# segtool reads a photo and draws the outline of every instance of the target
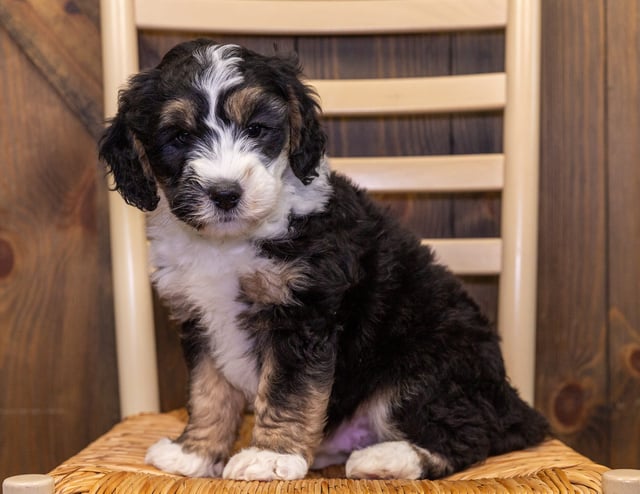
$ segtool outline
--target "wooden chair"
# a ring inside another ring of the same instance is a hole
[[[425,240],[454,271],[466,275],[499,275],[498,327],[502,338],[508,373],[524,398],[533,403],[534,383],[537,216],[540,0],[306,0],[102,0],[102,19],[105,116],[115,115],[117,91],[138,68],[137,29],[253,34],[328,35],[445,32],[463,30],[506,29],[506,72],[455,76],[390,79],[324,80],[310,81],[319,91],[326,116],[391,115],[503,111],[504,145],[501,154],[367,158],[331,158],[332,166],[374,192],[500,191],[502,204],[500,238]],[[58,492],[172,491],[178,489],[211,492],[237,490],[249,492],[322,491],[332,492],[414,490],[425,492],[469,492],[484,491],[517,492],[528,489],[539,492],[601,491],[601,474],[606,470],[554,440],[533,449],[489,459],[486,463],[439,482],[366,481],[344,480],[339,470],[326,470],[300,482],[245,483],[210,479],[187,479],[162,473],[143,463],[145,449],[161,436],[178,436],[184,424],[184,412],[160,413],[154,335],[152,294],[148,279],[147,252],[143,214],[126,204],[115,192],[109,197],[121,413],[125,420],[78,455],[52,471]],[[247,423],[240,438],[245,440],[251,429]]]
[[[507,368],[511,379],[526,400],[534,401],[538,162],[539,147],[539,0],[422,0],[352,1],[176,0],[102,1],[102,17],[105,112],[107,119],[117,112],[117,91],[138,68],[137,29],[192,31],[196,32],[300,35],[408,33],[506,28],[506,72],[457,76],[389,79],[319,80],[309,81],[318,89],[325,117],[450,113],[504,110],[504,149],[502,154],[368,158],[332,158],[331,165],[371,191],[384,192],[502,191],[502,238],[477,239],[425,240],[457,274],[500,275],[498,328],[502,338]],[[114,193],[110,202],[111,234],[121,411],[123,416],[159,408],[151,289],[149,285],[143,214],[127,205]]]

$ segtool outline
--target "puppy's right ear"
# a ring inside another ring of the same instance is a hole
[[[115,183],[115,189],[120,193],[127,203],[145,211],[150,211],[156,208],[159,200],[156,182],[147,160],[143,146],[135,137],[127,123],[126,109],[121,106],[120,110],[103,134],[99,144],[99,157],[106,164],[107,168],[113,175]]]

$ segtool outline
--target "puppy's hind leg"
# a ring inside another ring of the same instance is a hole
[[[221,475],[225,462],[228,458],[237,434],[245,404],[245,396],[231,385],[216,368],[212,359],[202,354],[191,371],[189,414],[189,421],[182,434],[175,440],[164,438],[150,447],[145,458],[145,462],[167,472],[194,477],[216,477]]]
[[[367,479],[405,479],[436,478],[444,476],[452,472],[454,467],[442,456],[419,447],[407,441],[388,441],[376,444],[363,449],[352,452],[346,464],[346,473],[348,478]]]

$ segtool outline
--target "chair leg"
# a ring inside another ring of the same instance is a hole
[[[48,475],[34,474],[26,474],[9,477],[5,479],[2,484],[2,494],[54,494],[54,478]]]
[[[640,492],[640,470],[632,469],[617,469],[608,471],[603,474],[603,480],[602,485],[604,494],[636,494]]]

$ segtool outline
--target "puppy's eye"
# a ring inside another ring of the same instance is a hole
[[[251,123],[245,129],[246,136],[252,139],[258,138],[264,133],[267,128],[264,124],[258,123]]]
[[[190,132],[184,131],[178,131],[173,138],[174,143],[181,145],[182,145],[186,144],[191,136]]]

